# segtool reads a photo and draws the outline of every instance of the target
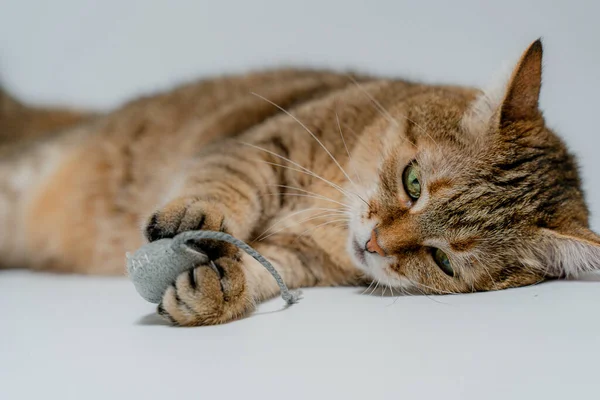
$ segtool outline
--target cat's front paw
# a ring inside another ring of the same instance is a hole
[[[145,235],[150,242],[164,238],[171,238],[182,232],[200,230],[220,231],[232,234],[229,230],[225,209],[219,203],[207,201],[192,197],[181,197],[170,202],[164,207],[152,215],[145,229]],[[216,259],[225,256],[233,256],[238,254],[238,249],[233,245],[226,242],[213,240],[201,240],[197,242],[197,247],[211,259]]]
[[[158,308],[158,313],[175,325],[184,326],[212,325],[224,323],[238,318],[252,311],[255,306],[249,294],[245,275],[242,269],[242,261],[236,258],[222,257],[208,264],[199,266],[180,275],[174,284],[167,289]]]

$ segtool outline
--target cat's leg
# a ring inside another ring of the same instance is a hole
[[[149,241],[172,237],[182,232],[194,230],[209,230],[226,232],[241,240],[247,241],[259,222],[279,210],[279,200],[274,196],[269,195],[274,184],[278,184],[280,180],[277,169],[259,161],[262,154],[234,141],[225,141],[209,147],[186,167],[184,180],[176,185],[172,199],[151,216],[145,230],[145,234]],[[224,242],[204,241],[199,245],[213,259],[226,255],[230,256],[238,252],[236,247]],[[264,148],[270,148],[268,142]],[[278,151],[271,146],[271,150]]]
[[[279,295],[279,288],[275,280],[265,268],[251,257],[245,254],[241,256],[222,257],[214,261],[214,265],[202,265],[186,273],[181,274],[173,285],[168,288],[158,309],[158,313],[176,325],[187,326],[221,324],[235,319],[252,311],[258,302]],[[352,285],[359,283],[360,275],[356,270],[345,268],[333,262],[332,257],[309,238],[303,238],[293,234],[276,234],[263,241],[252,244],[254,248],[269,260],[278,271],[289,288],[317,286]]]
[[[252,144],[268,151],[260,151],[234,141],[225,141],[210,147],[188,167],[186,176],[168,203],[151,216],[145,234],[151,241],[166,237],[172,237],[181,232],[193,230],[221,230],[247,242],[261,225],[278,213],[285,199],[283,195],[272,195],[274,186],[296,185],[289,169],[274,166],[286,163],[272,154],[280,154],[309,166],[305,143],[291,142],[293,136],[273,135],[253,137]],[[223,323],[251,311],[256,303],[277,294],[279,289],[274,280],[264,267],[227,242],[204,241],[198,245],[214,260],[214,265],[203,265],[188,273],[181,274],[166,292],[158,311],[179,325],[195,325]],[[292,288],[320,285],[356,284],[357,273],[339,254],[329,255],[317,244],[290,234],[279,233],[253,245],[256,249],[273,262],[287,284]]]

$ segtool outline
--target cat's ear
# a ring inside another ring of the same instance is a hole
[[[544,265],[541,267],[552,276],[563,276],[570,277],[585,272],[600,270],[600,237],[590,230],[586,228],[582,228],[568,233],[564,233],[553,230],[545,229],[541,229],[538,250]]]
[[[524,120],[529,120],[537,118],[540,114],[538,106],[542,80],[542,60],[543,50],[541,40],[539,39],[530,45],[524,53],[513,71],[507,86],[504,98],[501,105],[500,112],[500,122],[501,126],[517,121]]]
[[[487,89],[478,96],[465,113],[461,121],[464,131],[476,138],[481,137],[492,128],[502,127],[512,122],[524,119],[532,119],[539,116],[538,103],[541,88],[542,62],[542,45],[539,39],[530,45],[512,70],[502,71],[491,83]]]

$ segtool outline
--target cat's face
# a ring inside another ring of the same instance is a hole
[[[351,211],[348,249],[356,264],[374,278],[394,287],[414,287],[424,292],[447,293],[500,289],[536,283],[550,277],[573,275],[581,271],[596,269],[600,266],[600,239],[588,229],[588,213],[583,198],[575,162],[559,139],[546,126],[537,105],[541,83],[541,45],[538,40],[526,51],[498,100],[455,89],[430,91],[414,97],[391,110],[375,129],[381,129],[381,162],[372,181],[364,182],[363,201],[357,201]]]

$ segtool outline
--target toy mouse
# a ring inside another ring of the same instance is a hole
[[[290,305],[296,303],[300,298],[300,292],[290,292],[279,274],[269,261],[247,244],[224,232],[204,231],[187,231],[179,234],[172,239],[161,239],[144,245],[132,254],[126,253],[128,274],[138,292],[143,298],[152,303],[158,304],[169,285],[173,283],[180,274],[202,264],[210,263],[209,257],[189,244],[201,239],[209,239],[225,241],[235,245],[250,255],[263,265],[274,277],[280,288],[282,298]]]

